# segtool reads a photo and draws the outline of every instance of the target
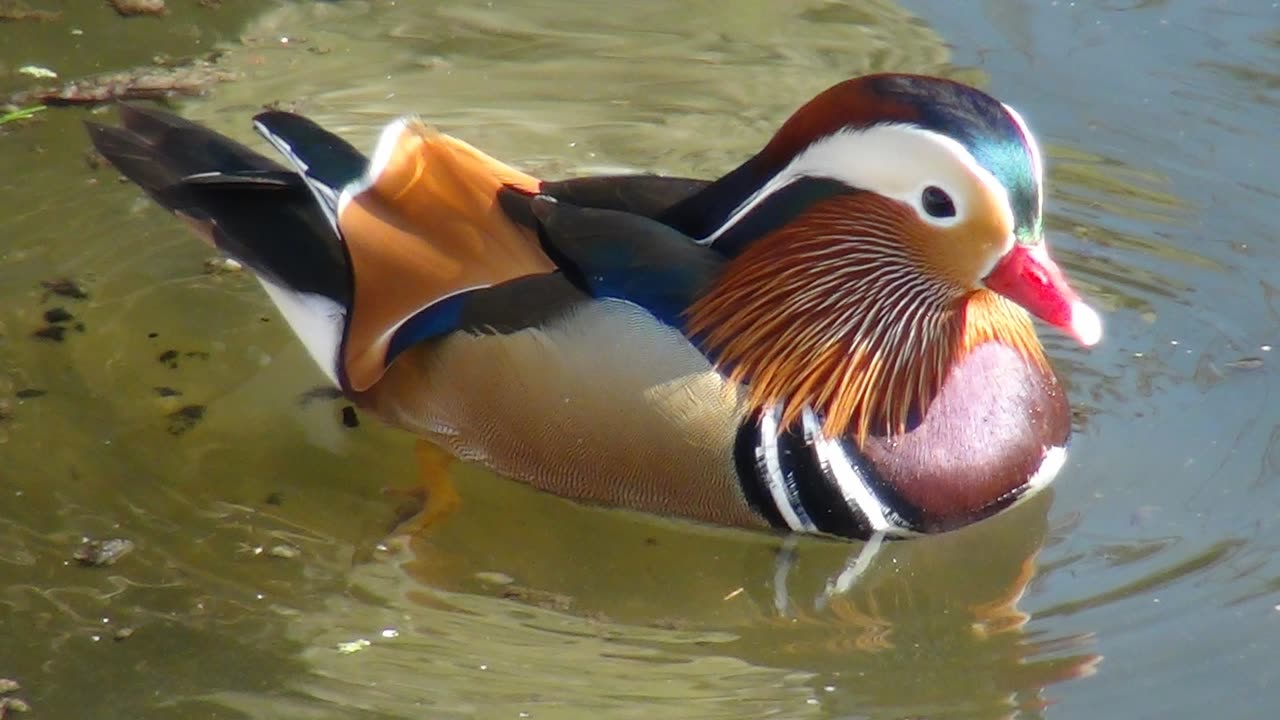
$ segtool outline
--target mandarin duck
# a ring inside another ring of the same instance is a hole
[[[1046,249],[1042,220],[1043,162],[1035,140],[1019,113],[976,88],[934,77],[882,73],[838,83],[798,109],[758,153],[715,182],[644,174],[540,181],[408,116],[383,129],[371,158],[303,116],[273,110],[256,115],[253,126],[289,162],[287,167],[207,128],[158,110],[121,105],[122,128],[87,124],[94,145],[114,166],[218,249],[251,269],[326,376],[359,406],[396,426],[421,434],[457,457],[570,499],[724,525],[860,538],[909,536],[953,529],[995,514],[1049,484],[1064,462],[1071,423],[1068,401],[1038,341],[1031,314],[1087,346],[1101,339],[1101,319],[1072,289]]]

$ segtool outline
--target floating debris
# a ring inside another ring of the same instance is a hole
[[[0,114],[0,125],[31,119],[38,113],[46,109],[43,105],[38,105],[30,107],[21,108]]]
[[[338,652],[345,655],[359,652],[371,646],[371,641],[362,638],[356,640],[337,643],[336,648]]]
[[[294,546],[286,544],[279,544],[270,548],[267,553],[271,557],[281,559],[295,559],[301,554],[301,550]]]
[[[236,74],[218,67],[209,59],[195,59],[175,67],[146,66],[126,71],[99,74],[73,81],[59,87],[48,86],[15,93],[6,98],[0,98],[0,108],[17,108],[35,105],[99,104],[122,100],[164,99],[177,96],[202,96],[212,85],[236,79]]]
[[[164,0],[109,0],[110,3],[120,15],[127,17],[142,15],[166,15],[168,11]]]
[[[31,65],[25,65],[17,69],[17,73],[39,79],[56,79],[58,76],[57,72],[43,66]]]
[[[178,361],[180,354],[178,350],[174,349],[168,349],[163,352],[157,357],[157,361],[164,365],[170,369],[176,369],[178,366]]]
[[[184,395],[181,391],[171,387],[165,386],[158,386],[153,388],[153,390],[157,396],[164,398],[173,397],[178,397]]]
[[[61,19],[62,12],[34,9],[20,2],[0,1],[0,21],[18,21],[53,22]]]
[[[243,265],[238,261],[232,258],[226,257],[212,257],[205,260],[203,264],[206,274],[216,275],[221,274],[235,273],[243,270]]]
[[[1264,363],[1263,359],[1259,357],[1246,357],[1224,363],[1224,366],[1230,369],[1241,370],[1253,370],[1261,368]]]
[[[15,697],[7,697],[5,698],[0,698],[0,720],[7,716],[9,712],[18,713],[23,713],[30,712],[31,707],[25,700]]]
[[[104,540],[86,539],[73,551],[72,558],[82,566],[91,567],[99,567],[111,565],[134,550],[135,545],[131,540],[120,538],[113,538]]]
[[[23,388],[15,392],[14,396],[18,399],[29,399],[41,397],[47,394],[48,391],[44,389],[34,388]]]
[[[515,583],[515,579],[508,574],[496,571],[479,571],[473,574],[476,579],[482,582],[495,585],[511,585]]]

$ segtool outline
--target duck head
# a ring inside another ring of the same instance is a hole
[[[762,151],[700,195],[670,210],[667,220],[729,258],[724,273],[688,312],[688,330],[717,362],[747,387],[753,404],[762,408],[782,406],[784,425],[795,422],[808,406],[821,414],[828,436],[902,433],[926,408],[952,365],[981,343],[1001,342],[1017,350],[1027,362],[1048,369],[1028,312],[1089,347],[1100,340],[1100,317],[1080,299],[1048,252],[1043,231],[1043,163],[1037,143],[1019,113],[977,89],[947,79],[886,73],[845,81],[818,95],[789,118]]]

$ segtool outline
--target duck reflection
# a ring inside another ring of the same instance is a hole
[[[1032,616],[1020,606],[1036,576],[1036,558],[1048,535],[1049,493],[1043,493],[994,518],[957,531],[917,540],[856,543],[708,528],[580,506],[495,479],[478,470],[453,471],[461,500],[428,453],[423,455],[424,473],[431,477],[426,525],[410,525],[405,571],[419,587],[411,595],[424,605],[449,605],[448,592],[485,594],[578,617],[607,635],[619,625],[689,633],[713,633],[720,640],[673,644],[664,639],[639,641],[668,652],[735,657],[754,665],[808,673],[814,702],[834,712],[899,718],[906,714],[997,717],[1035,711],[1046,703],[1043,688],[1060,681],[1090,675],[1100,660],[1087,636],[1060,637],[1028,624]]]

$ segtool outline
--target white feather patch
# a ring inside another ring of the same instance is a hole
[[[282,287],[259,276],[257,278],[294,332],[304,345],[315,362],[335,386],[339,385],[337,377],[338,357],[346,314],[345,309],[334,300],[314,293],[299,293]]]

